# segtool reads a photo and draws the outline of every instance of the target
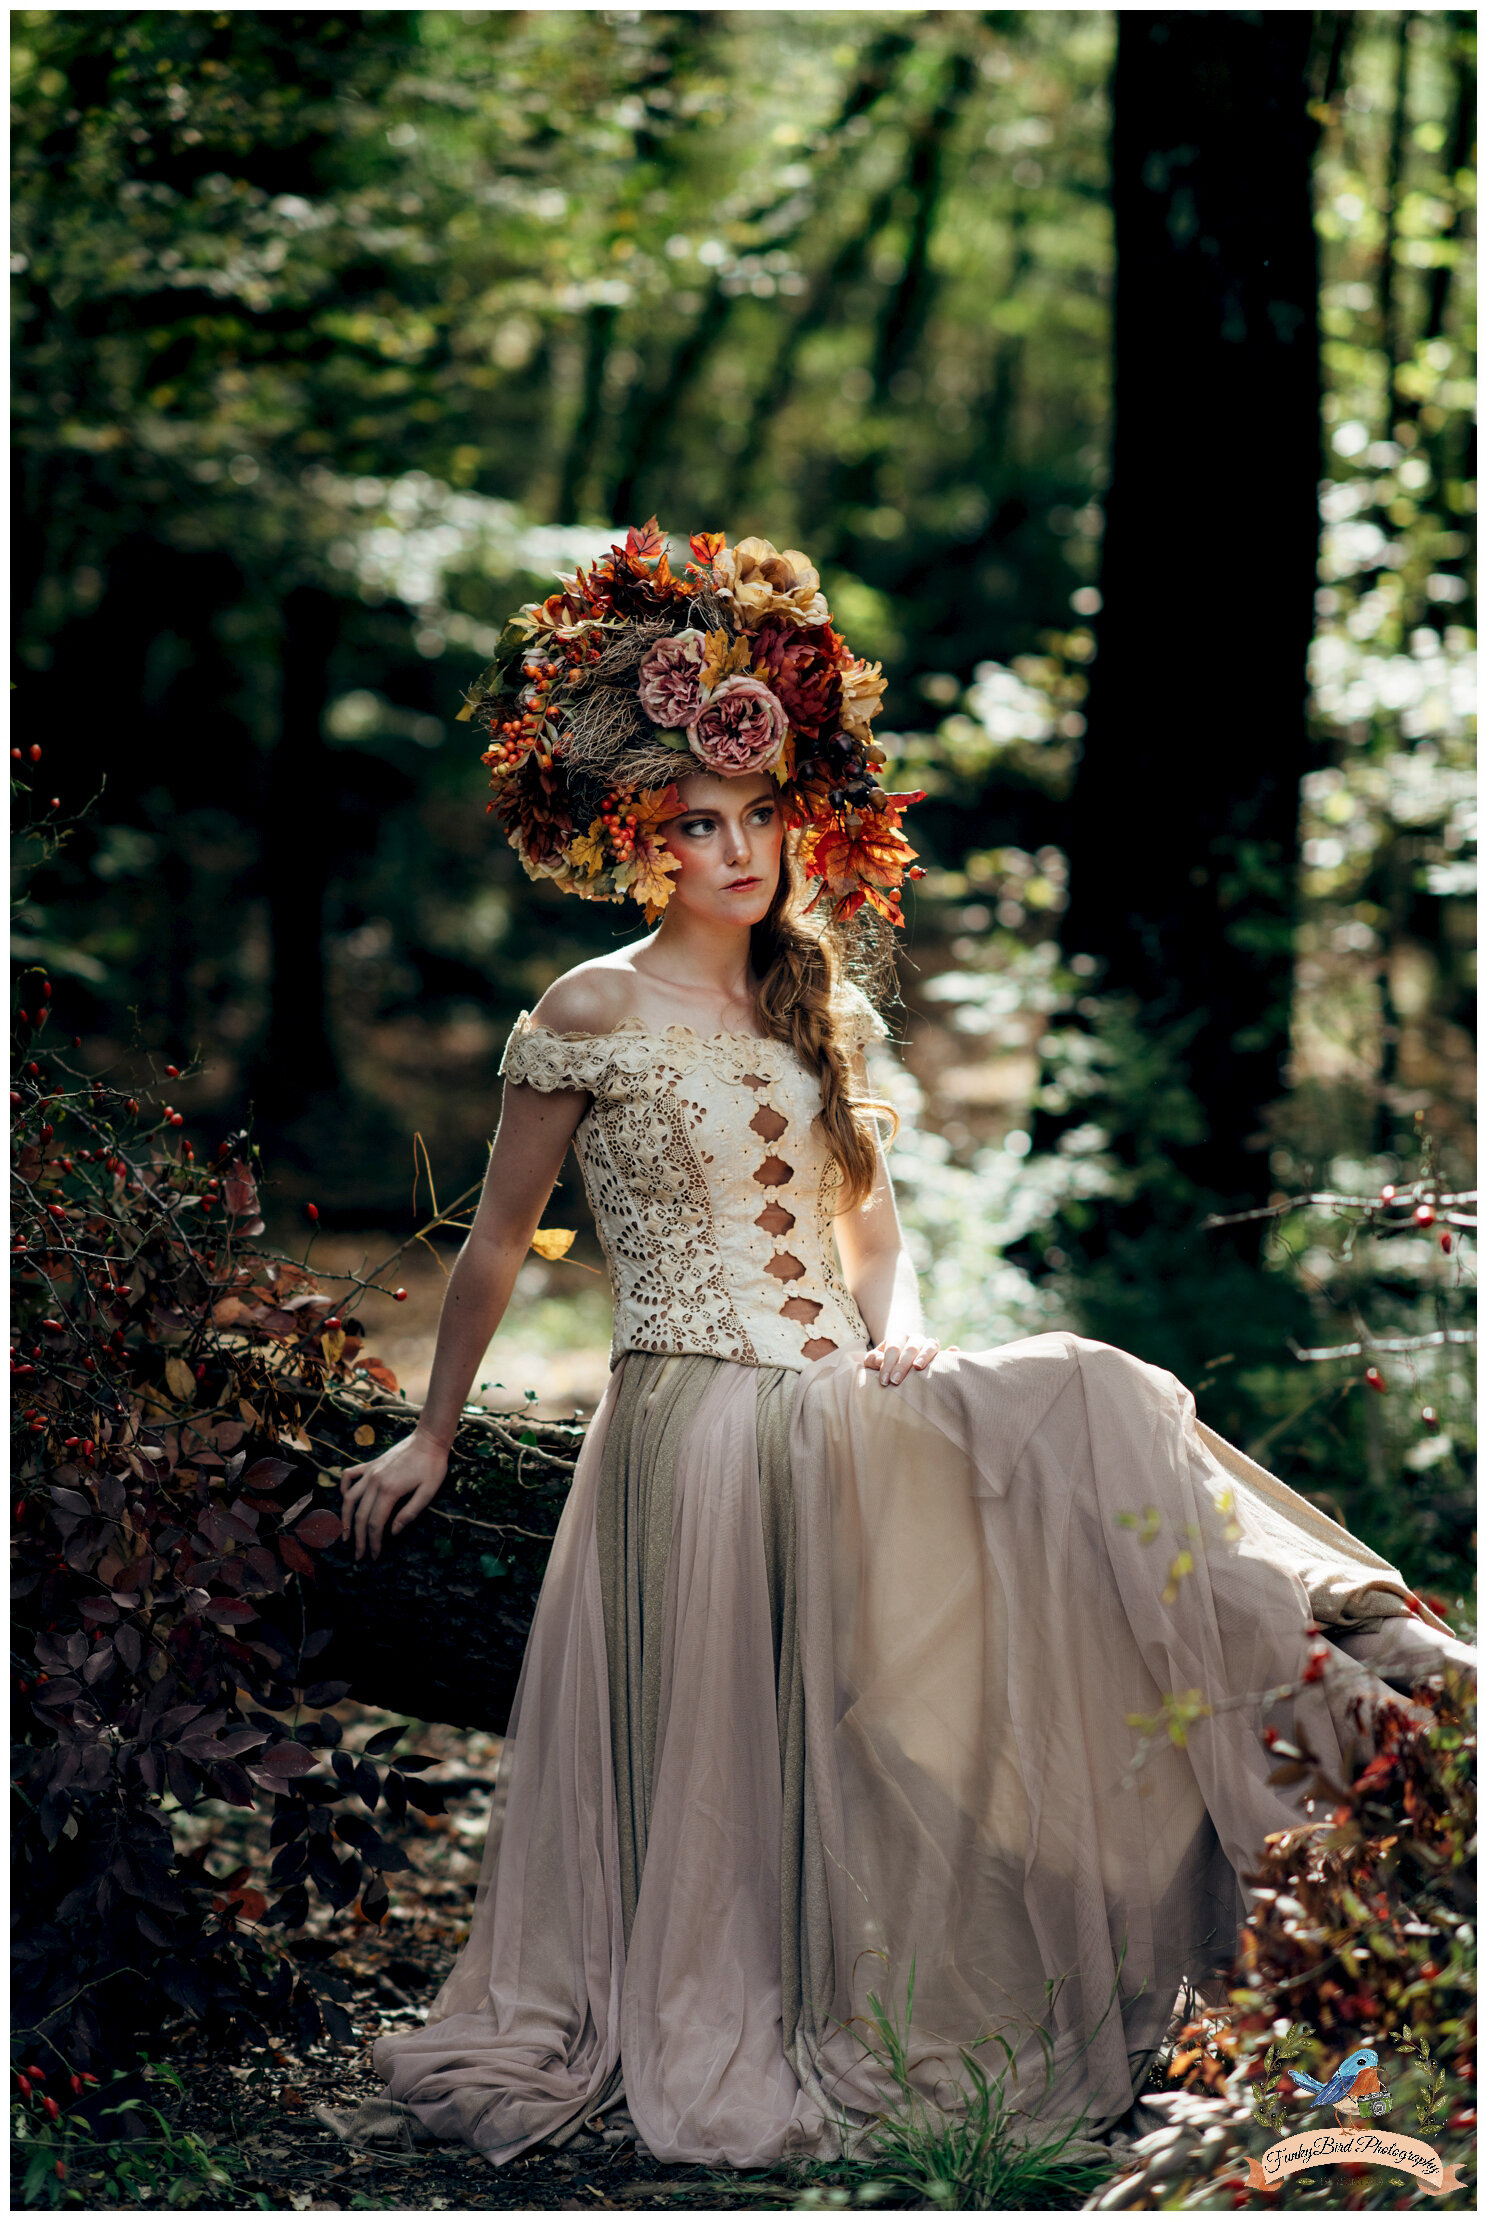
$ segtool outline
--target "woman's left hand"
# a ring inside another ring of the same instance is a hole
[[[885,1339],[866,1352],[863,1361],[866,1368],[879,1371],[880,1386],[900,1385],[911,1371],[927,1369],[942,1347],[936,1338],[916,1332]]]

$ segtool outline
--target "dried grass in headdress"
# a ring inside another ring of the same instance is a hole
[[[621,757],[625,757],[625,784],[633,783],[628,759],[640,744],[649,744],[651,729],[632,686],[597,684],[597,670],[565,709],[562,749],[565,764],[572,773],[610,780]]]
[[[890,1008],[903,1005],[897,979],[898,951],[894,926],[866,902],[847,920],[834,922],[832,928],[844,976],[867,996],[868,1000],[886,1017]]]
[[[590,683],[607,684],[622,678],[631,679],[655,642],[679,629],[672,621],[632,619],[620,630],[609,635],[600,658],[589,675]]]

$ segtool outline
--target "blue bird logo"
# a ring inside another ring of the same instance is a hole
[[[1378,2054],[1373,2048],[1363,2047],[1348,2056],[1324,2083],[1293,2066],[1288,2070],[1293,2081],[1314,2107],[1333,2105],[1340,2117],[1356,2116],[1364,2110],[1361,2100],[1381,2094],[1384,2087],[1377,2072]],[[1371,2105],[1366,2110],[1384,2110]]]

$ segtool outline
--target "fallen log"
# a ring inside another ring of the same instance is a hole
[[[585,1431],[584,1424],[501,1416],[470,1407],[462,1420],[446,1479],[438,1495],[401,1534],[385,1533],[379,1558],[356,1559],[354,1541],[335,1541],[314,1553],[313,1569],[281,1596],[261,1598],[259,1610],[291,1640],[329,1635],[315,1658],[320,1680],[346,1683],[351,1698],[417,1719],[504,1733],[541,1580]],[[327,1396],[312,1422],[313,1468],[301,1451],[289,1490],[340,1479],[342,1469],[384,1451],[416,1424],[421,1406],[398,1395]],[[320,1499],[339,1509],[339,1488]]]

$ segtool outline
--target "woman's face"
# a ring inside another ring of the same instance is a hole
[[[663,825],[667,850],[678,859],[671,898],[683,908],[720,922],[751,926],[767,914],[777,889],[785,828],[774,780],[763,773],[726,778],[700,771],[677,782],[683,808]]]

